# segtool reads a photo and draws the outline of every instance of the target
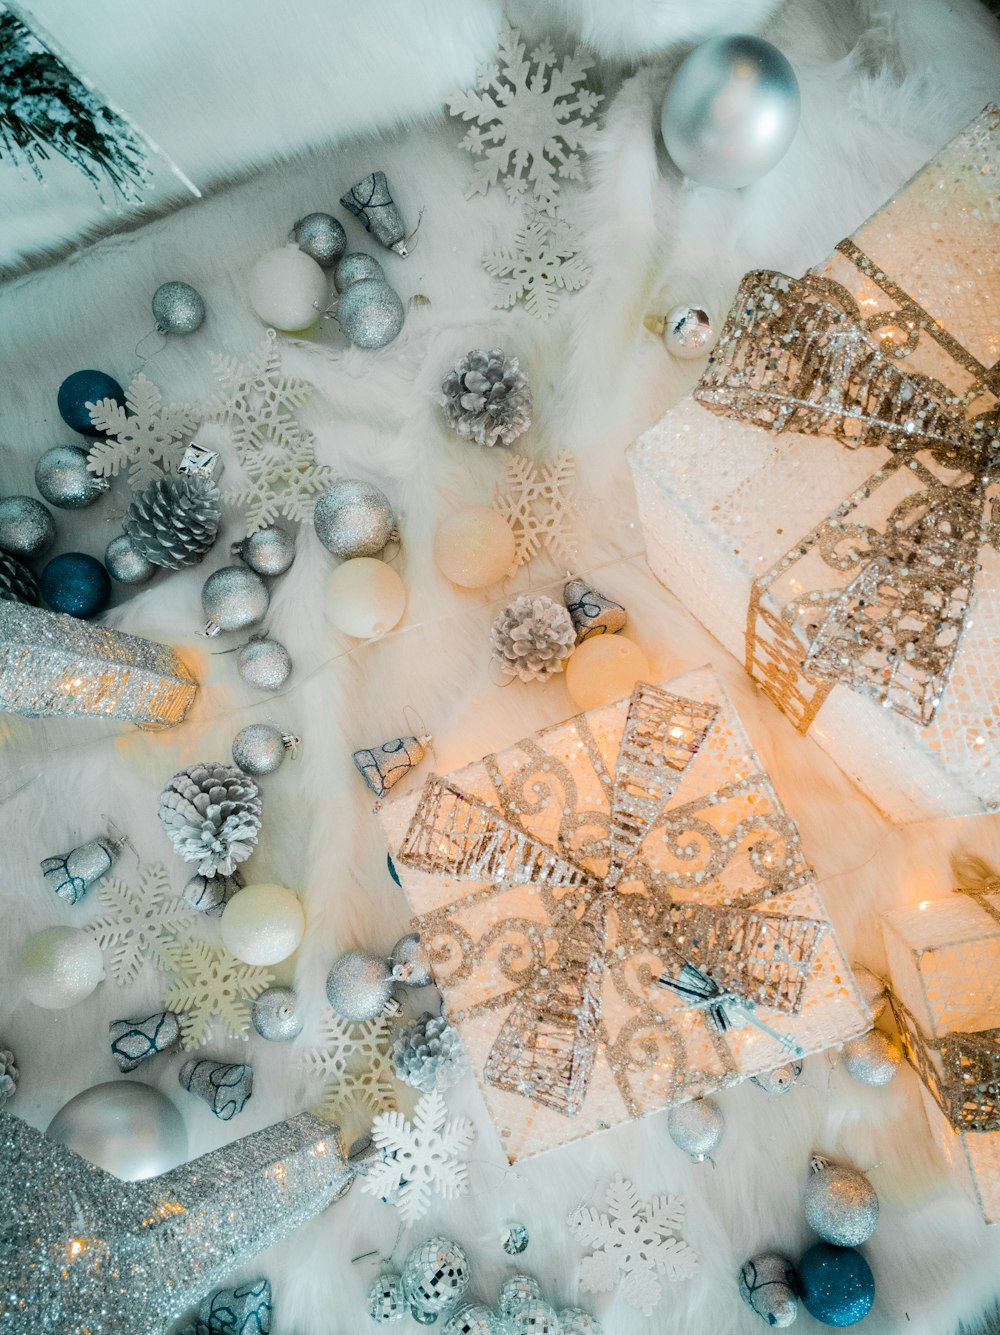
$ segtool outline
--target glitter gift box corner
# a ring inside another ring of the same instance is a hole
[[[714,672],[705,667],[658,686],[640,684],[629,699],[567,720],[383,805],[380,813],[393,858],[451,1019],[458,1027],[509,1161],[513,1162],[747,1078],[864,1032],[871,1024],[800,848],[797,831],[782,806]]]
[[[629,448],[650,568],[734,654],[801,731],[808,731],[889,818],[897,822],[1000,811],[1000,450],[997,440],[1000,273],[995,261],[1000,161],[1000,109],[989,107],[820,267],[799,280],[763,270],[746,275],[700,386]]]

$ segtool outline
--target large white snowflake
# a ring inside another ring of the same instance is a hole
[[[228,486],[227,495],[232,502],[242,508],[247,532],[252,533],[271,524],[281,515],[294,522],[312,523],[315,503],[319,494],[334,481],[332,468],[316,463],[313,437],[305,432],[301,440],[294,446],[285,447],[269,444],[243,457],[243,479]]]
[[[115,877],[106,878],[100,887],[98,903],[105,912],[90,922],[87,929],[92,933],[101,949],[109,952],[107,959],[109,974],[121,986],[134,981],[143,965],[149,961],[166,973],[175,967],[183,947],[183,935],[195,916],[194,910],[171,888],[166,868],[161,864],[152,864],[140,869],[137,887],[133,889],[124,881]]]
[[[353,1022],[345,1020],[327,1007],[321,1019],[317,1046],[297,1050],[296,1057],[297,1064],[323,1083],[321,1110],[324,1114],[342,1125],[347,1122],[353,1128],[359,1117],[367,1114],[367,1118],[395,1107],[396,1095],[391,1063],[392,1021],[383,1015],[370,1021]]]
[[[158,387],[140,372],[130,383],[125,392],[125,407],[110,397],[86,405],[93,425],[106,433],[109,439],[95,441],[90,447],[87,464],[90,471],[101,476],[117,476],[123,466],[128,465],[128,481],[132,489],[141,490],[164,475],[175,473],[192,434],[199,422],[197,411],[188,404],[165,405]]]
[[[511,526],[515,539],[515,564],[519,565],[535,557],[544,546],[557,559],[566,564],[575,565],[578,559],[574,538],[575,501],[573,493],[576,475],[575,459],[565,452],[550,463],[537,465],[522,455],[507,453],[505,457],[505,485],[499,490],[495,507]]]
[[[579,253],[581,242],[579,231],[561,218],[550,219],[536,215],[525,220],[516,235],[512,246],[499,246],[483,258],[483,267],[494,277],[496,289],[495,305],[503,310],[509,308],[522,298],[529,313],[546,322],[557,306],[561,292],[580,290],[589,280],[591,271]]]
[[[607,1214],[588,1206],[581,1207],[568,1217],[569,1227],[581,1244],[594,1248],[593,1254],[582,1259],[581,1266],[581,1287],[588,1292],[609,1292],[621,1281],[621,1293],[626,1302],[649,1316],[662,1295],[657,1273],[673,1282],[692,1277],[700,1269],[696,1252],[677,1234],[684,1221],[684,1206],[680,1199],[671,1195],[654,1197],[647,1205],[643,1205],[632,1183],[619,1174],[611,1183],[606,1194]]]
[[[495,61],[478,69],[476,88],[450,98],[448,111],[472,123],[461,145],[475,157],[475,183],[470,193],[483,193],[502,180],[511,201],[521,196],[530,188],[538,207],[549,210],[555,203],[561,179],[581,179],[581,153],[590,150],[597,129],[591,122],[603,97],[584,86],[593,61],[580,47],[560,64],[548,38],[526,56],[526,46],[517,30],[505,24]]]
[[[460,1157],[475,1138],[475,1126],[466,1118],[449,1119],[444,1097],[434,1089],[420,1097],[410,1123],[400,1112],[388,1112],[376,1117],[372,1127],[372,1140],[385,1157],[367,1170],[362,1189],[396,1205],[403,1223],[412,1224],[426,1214],[432,1194],[451,1199],[468,1192],[468,1167]]]
[[[181,1012],[182,1046],[188,1050],[206,1043],[213,1018],[218,1017],[229,1035],[235,1038],[244,1036],[249,1030],[250,1009],[248,1004],[273,983],[275,977],[269,969],[242,963],[222,947],[216,948],[202,940],[190,940],[184,944],[174,965],[175,975],[164,997],[164,1008]]]

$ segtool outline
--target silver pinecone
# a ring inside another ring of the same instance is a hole
[[[394,1044],[392,1051],[393,1069],[398,1079],[424,1092],[448,1089],[461,1078],[467,1064],[459,1033],[444,1017],[424,1013],[403,1031]]]
[[[5,1049],[0,1049],[0,1108],[13,1096],[16,1090],[19,1073],[13,1052]]]
[[[17,602],[35,606],[39,606],[39,590],[34,574],[18,560],[6,553],[0,551],[0,600]]]
[[[158,816],[175,850],[185,861],[197,864],[197,870],[202,876],[231,875],[238,864],[250,856],[256,844],[261,824],[261,802],[258,785],[235,767],[216,762],[207,762],[194,765],[175,774],[161,793]]]
[[[545,595],[521,594],[504,609],[493,623],[491,641],[494,653],[504,671],[525,681],[544,680],[561,671],[576,642],[576,632],[570,615],[564,606]]]
[[[517,359],[508,357],[502,349],[471,350],[444,379],[439,403],[444,408],[452,426],[462,436],[484,446],[509,445],[531,425],[532,400],[527,378],[520,369]]]
[[[156,480],[133,498],[124,521],[124,529],[143,556],[153,564],[169,569],[177,569],[195,564],[203,558],[215,541],[219,528],[221,512],[221,492],[211,478],[195,477],[167,477]]]

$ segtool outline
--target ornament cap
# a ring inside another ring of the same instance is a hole
[[[810,1158],[810,1172],[815,1174],[825,1171],[831,1167],[831,1161],[826,1157],[822,1155],[813,1153]]]
[[[201,633],[207,637],[215,637],[221,632],[221,626],[217,621],[210,619],[205,624]]]

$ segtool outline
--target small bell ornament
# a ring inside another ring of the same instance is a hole
[[[253,1068],[247,1063],[221,1063],[206,1059],[193,1059],[184,1063],[177,1076],[181,1086],[207,1103],[214,1115],[221,1120],[229,1120],[240,1112],[251,1097],[253,1085]]]
[[[219,1289],[203,1300],[199,1307],[198,1335],[269,1335],[273,1308],[271,1286],[267,1278],[258,1278],[230,1288]]]
[[[427,747],[431,742],[431,736],[405,736],[392,739],[379,746],[361,749],[353,753],[354,764],[370,789],[377,798],[382,799],[404,776],[424,759]]]
[[[385,173],[380,170],[366,176],[341,197],[340,204],[359,219],[380,244],[403,257],[407,256],[405,224],[393,199]]]
[[[257,777],[272,773],[283,764],[286,754],[290,752],[294,757],[301,743],[298,737],[284,732],[275,725],[268,723],[253,723],[242,729],[235,738],[232,747],[233,762],[247,774]]]
[[[172,1011],[163,1011],[143,1018],[113,1020],[109,1025],[112,1055],[123,1073],[130,1074],[150,1057],[169,1050],[176,1045],[180,1037],[179,1015]]]
[[[43,859],[40,865],[45,882],[54,893],[71,905],[78,903],[94,885],[98,884],[112,868],[124,846],[124,841],[107,834],[89,841],[62,855],[56,855]]]
[[[564,587],[563,600],[576,630],[577,644],[594,635],[615,634],[624,629],[627,623],[627,615],[624,607],[597,591],[585,580],[576,578],[568,581]]]

